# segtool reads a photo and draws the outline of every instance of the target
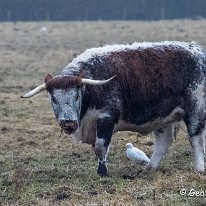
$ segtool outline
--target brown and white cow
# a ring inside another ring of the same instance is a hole
[[[154,151],[147,167],[156,169],[173,140],[174,128],[175,124],[183,120],[186,124],[195,159],[194,168],[197,172],[204,172],[204,153],[206,110],[206,93],[205,89],[206,83],[206,59],[205,52],[201,47],[194,43],[176,42],[160,42],[158,43],[135,43],[131,45],[111,45],[87,50],[76,58],[62,71],[61,75],[54,77],[48,74],[45,78],[45,83],[23,96],[24,98],[32,96],[45,89],[49,92],[53,109],[58,122],[62,129],[68,134],[72,134],[85,142],[95,145],[95,152],[99,159],[98,174],[102,176],[107,176],[106,158],[108,149],[112,135],[117,131],[121,131],[125,130],[136,131],[143,134],[154,132]]]

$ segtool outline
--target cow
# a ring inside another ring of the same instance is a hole
[[[154,136],[154,150],[150,161],[147,166],[147,169],[156,169],[174,139],[175,126],[182,121],[186,124],[190,142],[194,152],[194,170],[199,173],[204,172],[205,133],[206,109],[206,93],[205,89],[206,83],[206,59],[205,50],[194,42],[164,41],[166,42],[149,42],[135,43],[128,45],[108,45],[98,48],[89,49],[73,59],[73,61],[65,67],[60,75],[53,77],[49,74],[45,76],[44,83],[21,97],[28,98],[44,90],[48,92],[51,98],[51,102],[55,116],[60,126],[65,133],[74,135],[77,139],[90,144],[94,144],[95,149],[95,153],[98,158],[98,166],[97,173],[101,176],[108,176],[106,161],[108,150],[112,135],[118,131],[134,131],[144,135],[153,132]]]

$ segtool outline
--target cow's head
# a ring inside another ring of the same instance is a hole
[[[49,93],[51,98],[51,103],[56,117],[59,124],[64,131],[69,134],[74,133],[77,129],[79,124],[80,118],[81,107],[83,90],[85,84],[96,85],[102,85],[107,83],[111,81],[114,77],[107,80],[94,80],[82,78],[78,76],[64,75],[66,76],[57,76],[53,78],[49,73],[44,79],[45,83],[41,85],[29,92],[23,96],[20,97],[27,98],[31,97],[40,92],[46,89]]]

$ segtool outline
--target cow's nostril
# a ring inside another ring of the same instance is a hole
[[[60,120],[59,125],[61,126],[65,126],[66,122],[66,120]]]

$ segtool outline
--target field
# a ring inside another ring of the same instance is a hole
[[[125,151],[125,144],[131,142],[151,156],[153,148],[151,136],[143,136],[128,132],[116,133],[113,138],[108,161],[108,165],[110,177],[101,179],[96,173],[97,161],[91,146],[72,142],[71,138],[63,133],[60,138],[60,129],[56,121],[46,91],[30,99],[19,99],[21,95],[43,82],[44,76],[48,73],[56,75],[76,56],[88,48],[114,43],[131,43],[135,41],[158,41],[167,40],[196,41],[206,48],[206,20],[175,20],[173,21],[143,22],[132,21],[128,22],[115,21],[111,22],[78,22],[4,23],[0,23],[0,205],[21,205],[25,206],[36,205],[48,206],[57,205],[89,205],[123,205],[179,205],[183,206],[194,205],[206,205],[206,176],[193,172],[193,154],[185,131],[181,129],[158,170],[154,172],[147,172],[141,167],[132,165],[126,158]],[[187,195],[179,194],[182,188],[187,190]],[[188,193],[193,189],[201,194]]]

